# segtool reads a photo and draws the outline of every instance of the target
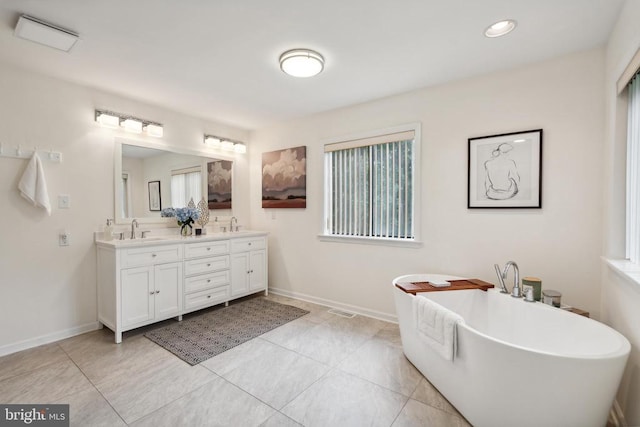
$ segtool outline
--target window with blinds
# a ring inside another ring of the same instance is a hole
[[[325,145],[326,190],[325,201],[325,235],[405,240],[413,240],[415,236],[414,218],[415,212],[414,192],[415,186],[415,131],[411,130],[340,142]]]
[[[640,263],[640,73],[637,73],[632,79],[628,86],[627,154],[627,182],[626,195],[627,199],[626,208],[626,254],[628,259],[632,262],[637,264]]]
[[[186,207],[189,202],[192,198],[196,204],[202,196],[202,180],[200,167],[194,167],[185,169],[173,170],[171,173],[171,203],[174,208]]]

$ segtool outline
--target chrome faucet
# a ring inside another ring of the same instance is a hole
[[[508,261],[505,266],[501,273],[498,264],[494,265],[500,284],[501,289],[501,293],[509,293],[504,281],[507,277],[508,272],[510,267],[513,267],[514,273],[514,285],[511,292],[511,296],[515,298],[521,298],[522,296],[521,289],[519,284],[520,280],[519,275],[519,269],[517,265],[514,261]]]
[[[233,216],[230,221],[230,227],[229,231],[232,232],[233,232],[233,226],[235,220],[236,226],[236,232],[237,230],[237,218],[234,216]]]
[[[133,220],[131,224],[131,239],[135,239],[136,238],[135,231],[135,227],[136,229],[139,225],[137,219],[133,219]]]

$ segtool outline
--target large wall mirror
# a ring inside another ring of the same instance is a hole
[[[196,204],[203,198],[210,203],[214,203],[219,215],[231,215],[232,173],[231,156],[219,155],[212,157],[210,153],[120,138],[116,138],[114,163],[115,167],[115,220],[117,224],[130,223],[134,217],[144,223],[175,223],[175,218],[161,218],[161,210],[170,207],[185,207],[192,198]]]

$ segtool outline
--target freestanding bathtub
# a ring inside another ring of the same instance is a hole
[[[540,303],[528,303],[495,290],[462,290],[417,293],[416,297],[395,287],[395,283],[420,282],[440,279],[454,280],[463,278],[451,276],[421,274],[401,276],[393,280],[394,292],[404,354],[421,372],[459,411],[474,427],[561,427],[602,427],[606,425],[608,414],[615,397],[630,350],[630,344],[626,338],[608,326],[593,320]],[[427,298],[459,314],[465,321],[457,326],[457,353],[453,361],[446,360],[433,350],[418,336],[413,315],[413,298]]]

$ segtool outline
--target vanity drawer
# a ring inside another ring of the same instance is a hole
[[[187,293],[202,291],[211,288],[230,284],[230,274],[229,270],[219,271],[219,272],[189,277],[184,280],[184,292]]]
[[[213,289],[186,295],[184,299],[184,310],[192,310],[216,304],[216,303],[225,302],[230,299],[230,285],[227,285],[219,287]]]
[[[121,252],[121,263],[123,268],[157,264],[179,261],[182,259],[182,245],[162,245],[158,246],[126,249]]]
[[[193,243],[185,244],[185,258],[191,258],[202,257],[225,254],[229,253],[230,245],[228,240],[224,240],[220,241],[214,241],[198,243]]]
[[[223,256],[203,258],[188,260],[184,262],[184,267],[185,275],[187,276],[212,272],[228,269],[230,265],[230,258],[228,254]]]
[[[251,251],[249,250],[264,249],[266,246],[266,237],[254,237],[252,238],[245,238],[233,239],[231,242],[231,252],[233,253]]]

